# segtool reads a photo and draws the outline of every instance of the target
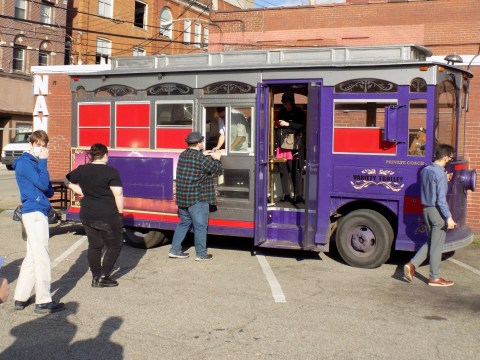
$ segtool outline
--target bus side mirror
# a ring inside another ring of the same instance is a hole
[[[398,114],[399,107],[396,105],[390,105],[385,107],[385,113],[384,136],[384,141],[391,142],[398,142],[397,136],[397,132]]]

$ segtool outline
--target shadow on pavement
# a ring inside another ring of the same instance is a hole
[[[69,321],[69,316],[77,314],[79,306],[78,302],[70,302],[65,304],[66,310],[53,314],[41,315],[33,320],[25,322],[13,328],[10,333],[16,340],[0,354],[0,360],[23,359],[49,360],[80,359],[123,359],[123,347],[111,340],[112,334],[122,326],[123,319],[119,317],[111,317],[106,319],[101,326],[96,337],[71,343],[77,332],[77,325]]]

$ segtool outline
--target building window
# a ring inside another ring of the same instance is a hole
[[[138,47],[134,47],[133,50],[133,56],[145,56],[146,54],[145,50],[142,48]]]
[[[27,1],[25,0],[15,0],[15,6],[14,13],[14,17],[20,19],[26,19],[27,17]]]
[[[189,44],[190,44],[191,40],[191,20],[184,20],[184,43]]]
[[[172,27],[173,21],[172,14],[169,8],[164,7],[161,11],[160,18],[160,35],[164,36],[168,38],[172,39]]]
[[[113,16],[113,0],[99,0],[98,5],[98,15],[105,17],[112,18]]]
[[[38,65],[41,66],[47,66],[49,63],[49,52],[40,50],[39,52]]]
[[[105,39],[99,38],[97,38],[96,60],[95,61],[96,64],[104,64],[108,63],[108,59],[111,55],[111,41]]]
[[[42,2],[40,6],[40,22],[44,24],[51,24],[52,22],[52,11],[53,9],[51,5],[45,2]]]
[[[201,24],[197,23],[196,23],[194,27],[194,46],[200,48],[201,46],[201,34],[202,28]]]
[[[147,9],[145,4],[141,2],[135,1],[135,5],[134,24],[135,26],[144,29],[146,26],[146,15]]]
[[[15,45],[13,49],[13,70],[16,71],[24,71],[25,61],[25,55],[26,51],[25,47],[20,47],[22,46]]]
[[[203,31],[203,47],[206,48],[208,47],[208,31],[209,31],[208,27],[205,27]]]

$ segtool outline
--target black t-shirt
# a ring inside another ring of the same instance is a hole
[[[109,186],[121,187],[122,185],[118,170],[109,166],[101,164],[87,164],[80,166],[71,172],[66,176],[69,181],[80,186],[84,195],[81,201],[80,219],[85,220],[108,220],[118,212],[113,194]]]
[[[274,136],[275,143],[275,147],[280,147],[283,140],[282,133],[284,137],[286,133],[294,132],[297,135],[304,132],[306,123],[304,112],[301,108],[294,106],[291,111],[287,111],[285,107],[282,107],[279,111],[277,115],[277,121],[283,120],[289,123],[289,127],[283,127],[277,126],[275,129],[275,138]]]

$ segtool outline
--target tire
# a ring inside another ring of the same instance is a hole
[[[126,243],[130,246],[137,248],[148,249],[160,246],[167,244],[170,241],[161,231],[143,228],[129,227],[125,227],[124,238]]]
[[[7,170],[13,171],[11,170],[13,170],[13,166],[11,165],[6,165]]]
[[[362,210],[356,210],[339,219],[335,242],[339,253],[343,260],[350,266],[364,268],[375,268],[380,266],[386,262],[390,256],[394,233],[391,225],[385,217],[376,211],[366,209]]]

